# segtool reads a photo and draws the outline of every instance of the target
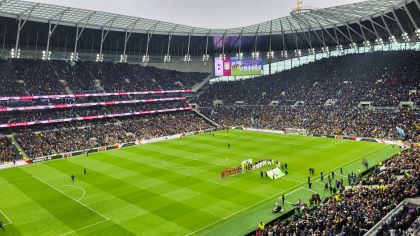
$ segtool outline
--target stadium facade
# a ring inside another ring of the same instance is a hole
[[[229,55],[264,57],[268,63],[298,57],[334,51],[357,50],[361,47],[369,49],[386,45],[391,48],[393,44],[398,44],[398,49],[402,47],[419,47],[415,44],[420,38],[420,5],[418,0],[373,0],[322,9],[301,9],[293,12],[288,16],[249,26],[225,29],[211,29],[194,27],[147,19],[115,14],[32,2],[12,0],[2,0],[0,4],[2,53],[2,57],[104,61],[141,63],[178,62],[193,62],[203,64],[214,57]],[[270,66],[265,73],[272,73]]]

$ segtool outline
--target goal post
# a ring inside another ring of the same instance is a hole
[[[286,128],[285,130],[287,135],[288,134],[295,135],[299,135],[303,136],[307,135],[307,130],[305,129],[291,128]]]

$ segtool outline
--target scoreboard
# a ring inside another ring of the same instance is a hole
[[[260,58],[255,59],[253,58],[242,58],[242,59],[235,57],[231,57],[225,59],[217,58],[214,60],[215,64],[214,66],[215,70],[215,76],[219,77],[220,76],[236,76],[257,75],[263,75],[264,60]]]

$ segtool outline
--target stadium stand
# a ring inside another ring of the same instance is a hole
[[[226,127],[233,127],[242,126],[269,129],[284,130],[288,128],[298,128],[307,129],[310,133],[323,135],[332,134],[367,137],[394,139],[399,137],[394,127],[401,125],[406,131],[406,138],[414,141],[419,139],[419,133],[415,126],[416,122],[419,118],[419,114],[415,111],[395,110],[366,110],[362,108],[313,106],[297,107],[267,106],[225,106],[220,108],[202,108],[202,112],[216,122]]]
[[[418,197],[420,193],[420,171],[418,163],[418,149],[406,151],[399,156],[393,157],[383,164],[382,171],[393,170],[391,178],[398,177],[396,180],[378,185],[371,185],[362,183],[355,185],[328,198],[318,206],[311,208],[306,205],[296,204],[295,213],[292,218],[283,222],[278,221],[271,225],[265,227],[263,231],[258,228],[255,235],[363,235],[389,212],[396,207],[397,204],[406,198]],[[410,219],[404,219],[406,215],[404,211],[400,214],[395,216],[394,221],[401,222],[404,226],[397,227],[398,230],[408,229],[414,220],[412,218],[416,216],[418,211],[409,211]],[[415,169],[406,170],[407,165],[415,165]],[[405,160],[404,164],[399,164],[401,159]],[[393,228],[396,224],[390,224],[389,228]],[[388,226],[384,226],[383,230],[387,229]],[[378,235],[388,235],[385,233]]]
[[[392,216],[392,218],[385,222],[384,223],[381,228],[377,233],[377,235],[391,235],[391,231],[392,232],[396,235],[400,235],[409,234],[408,230],[410,227],[419,216],[420,206],[413,204],[407,204],[403,206],[403,207],[399,212]]]
[[[199,97],[198,102],[203,106],[211,106],[213,100],[223,100],[224,105],[233,105],[237,101],[243,101],[245,105],[267,105],[272,101],[278,101],[280,105],[293,105],[299,101],[304,101],[305,105],[324,105],[328,99],[337,99],[336,106],[356,106],[363,101],[371,101],[376,106],[396,106],[401,101],[412,101],[417,102],[419,96],[414,93],[410,96],[409,91],[414,90],[419,86],[420,62],[420,53],[413,51],[398,51],[396,52],[378,52],[363,54],[358,54],[327,58],[285,71],[271,75],[259,77],[255,79],[242,81],[214,83],[208,90]]]
[[[10,112],[4,113],[0,115],[0,123],[22,122],[64,118],[71,118],[87,116],[107,115],[112,114],[125,113],[129,113],[141,111],[150,111],[162,109],[175,108],[179,108],[187,106],[185,102],[175,101],[169,101],[167,102],[156,103],[138,104],[117,105],[111,106],[90,107],[80,108],[76,108],[56,110],[27,111],[19,112]]]
[[[0,137],[0,161],[3,162],[10,162],[14,160],[15,160],[17,151],[8,138],[4,137]]]
[[[0,60],[0,83],[9,85],[0,87],[0,94],[3,96],[42,95],[63,94],[74,92],[114,92],[146,91],[168,89],[190,88],[197,83],[201,82],[208,74],[202,73],[191,73],[163,70],[151,67],[145,67],[138,65],[106,63],[86,62],[77,62],[73,65],[65,61],[51,61],[24,59],[12,59],[8,60]]]
[[[208,75],[204,73],[188,73],[158,69],[153,67],[143,67],[138,65],[88,62],[77,62],[73,64],[63,61],[50,61],[26,59],[12,59],[8,60],[0,60],[0,82],[10,86],[0,86],[0,97],[18,96],[19,100],[14,99],[2,100],[0,106],[3,110],[0,114],[0,124],[18,124],[6,129],[2,128],[1,133],[13,134],[27,156],[32,158],[54,154],[123,143],[209,128],[207,124],[190,112],[179,112],[163,115],[151,115],[144,117],[131,117],[100,120],[39,125],[32,127],[15,127],[30,122],[36,122],[50,120],[86,117],[90,119],[96,116],[127,113],[142,112],[188,107],[183,92],[178,89],[189,89]],[[35,99],[24,96],[53,95],[60,95],[79,93],[109,93],[118,92],[119,96],[94,96],[90,97],[71,95],[66,98],[54,99],[47,98]],[[2,145],[2,160],[9,160],[16,152],[11,145]],[[74,104],[84,104],[102,102],[107,104],[78,107],[65,107]],[[164,93],[160,92],[156,93],[150,91],[172,90],[177,88],[175,92]],[[145,94],[129,95],[124,95],[125,92],[141,92]],[[5,137],[1,142],[9,144],[10,140]],[[51,106],[47,108],[40,108],[34,109],[34,106]],[[121,104],[112,104],[118,101],[130,102]],[[30,109],[8,111],[14,108]],[[142,102],[131,103],[137,100]]]
[[[370,0],[325,8],[303,7],[300,0],[289,15],[247,26],[212,29],[85,9],[18,0],[2,0],[0,4],[0,26],[3,40],[0,58],[0,169],[10,168],[0,176],[4,198],[15,196],[12,201],[5,201],[0,210],[0,227],[7,235],[67,235],[71,234],[158,235],[222,235],[299,236],[420,235],[420,0]],[[55,159],[115,149],[169,139],[180,139],[159,144],[118,150],[87,158],[77,158],[20,168],[15,167]],[[254,221],[260,223],[257,229],[249,223]],[[210,133],[182,140],[186,136]],[[299,137],[295,134],[321,137]]]
[[[39,127],[29,128],[23,128],[17,131],[16,138],[26,153],[31,158],[88,149],[132,142],[139,140],[147,139],[206,129],[212,127],[190,112],[177,112],[177,113],[162,115],[151,115],[141,118],[133,117],[115,120],[74,122],[67,123],[58,127],[52,127],[48,130],[38,131]]]
[[[218,123],[228,127],[239,126],[285,130],[287,128],[305,128],[314,134],[341,134],[357,136],[394,139],[398,137],[394,127],[400,125],[405,130],[407,139],[414,140],[419,140],[419,133],[414,124],[419,118],[418,112],[412,110],[399,107],[400,102],[410,101],[417,105],[418,99],[418,93],[409,91],[416,91],[419,86],[420,65],[418,52],[406,51],[404,52],[381,52],[358,55],[349,55],[341,57],[325,59],[273,75],[250,80],[233,82],[220,82],[212,84],[209,89],[197,99],[203,113]],[[363,101],[372,102],[374,106],[367,109],[358,105]],[[223,100],[223,106],[213,107],[213,100]],[[268,104],[273,101],[277,101],[281,105],[273,106]],[[336,100],[333,104],[327,104],[329,99]],[[240,105],[234,105],[238,100],[245,103]]]

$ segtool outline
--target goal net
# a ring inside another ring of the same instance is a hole
[[[303,135],[301,136],[307,135],[307,130],[305,129],[288,128],[287,128],[285,129],[287,130],[285,130],[287,134],[298,135]]]

